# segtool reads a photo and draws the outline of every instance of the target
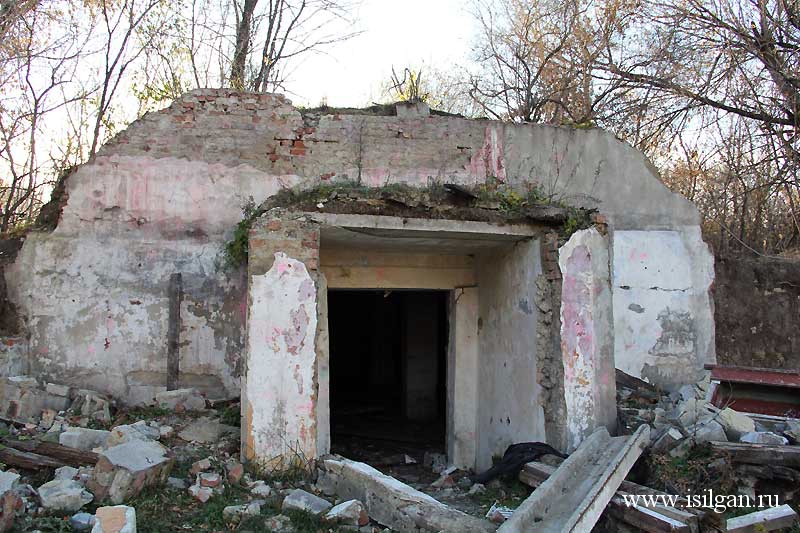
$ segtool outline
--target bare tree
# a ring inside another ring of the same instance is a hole
[[[101,131],[107,118],[116,93],[128,69],[148,47],[153,37],[153,32],[145,34],[145,42],[133,43],[139,28],[144,24],[148,16],[161,0],[124,0],[118,1],[102,0],[100,9],[104,40],[102,52],[103,64],[98,92],[98,100],[89,153],[90,158],[95,154],[101,140]]]
[[[611,45],[624,28],[627,12],[612,2],[603,4],[580,0],[529,2],[521,0],[485,0],[475,4],[475,15],[482,31],[475,47],[476,58],[481,68],[472,74],[470,93],[488,115],[497,118],[523,121],[582,124],[592,122],[602,115],[602,109],[616,92],[610,83],[597,84],[593,76],[595,58]]]
[[[350,26],[349,15],[353,6],[348,0],[260,0],[232,0],[236,17],[236,28],[234,52],[230,72],[230,86],[242,90],[264,92],[282,88],[287,76],[287,66],[290,60],[312,51],[316,51],[328,45],[351,38],[358,33],[349,29],[340,32],[335,26],[343,24]]]

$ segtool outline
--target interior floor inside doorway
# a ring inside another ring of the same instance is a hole
[[[390,463],[415,461],[421,464],[427,454],[445,452],[447,320],[448,292],[442,291],[330,290],[328,297],[330,348],[330,392],[332,451],[348,458],[366,462],[376,467]]]

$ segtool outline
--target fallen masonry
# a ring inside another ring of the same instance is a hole
[[[495,527],[490,522],[471,516],[442,504],[433,498],[365,464],[338,457],[326,457],[319,460],[317,486],[325,493],[343,499],[356,499],[364,503],[370,516],[379,522],[399,531],[450,531],[479,532],[494,531]]]
[[[713,510],[693,508],[685,498],[678,499],[674,505],[628,505],[625,498],[632,495],[668,496],[664,491],[623,479],[643,449],[672,461],[690,458],[703,445],[711,452],[706,469],[730,468],[739,482],[738,493],[754,496],[774,491],[791,502],[800,483],[800,446],[786,444],[798,426],[796,420],[750,415],[716,407],[705,401],[703,383],[672,393],[652,392],[647,385],[623,377],[618,389],[626,427],[639,420],[629,436],[610,437],[602,427],[589,436],[566,458],[556,449],[541,443],[514,443],[485,478],[488,487],[474,481],[483,477],[447,464],[446,455],[395,453],[374,462],[386,468],[382,472],[365,463],[331,455],[316,462],[315,477],[286,482],[254,477],[254,470],[239,461],[237,436],[222,423],[214,408],[192,413],[177,406],[172,412],[156,411],[157,419],[126,420],[120,412],[111,414],[121,421],[102,430],[83,427],[81,423],[96,425],[98,421],[72,410],[40,414],[53,420],[50,430],[34,421],[9,425],[10,437],[1,437],[0,454],[18,461],[23,472],[53,470],[53,476],[30,493],[24,478],[13,472],[0,472],[0,501],[6,510],[0,517],[6,530],[23,516],[74,513],[68,519],[76,531],[134,531],[136,516],[131,504],[146,487],[154,487],[168,498],[181,492],[194,498],[193,506],[200,509],[223,497],[227,504],[219,507],[219,517],[232,527],[257,525],[267,530],[291,532],[295,527],[292,517],[304,516],[328,527],[349,527],[372,533],[388,528],[394,531],[496,531],[514,531],[587,530],[596,525],[622,531],[703,533],[719,521]],[[768,530],[792,523],[797,517],[785,506],[730,519],[728,524],[737,531]],[[515,502],[492,499],[476,508],[474,502],[509,490],[503,477],[517,472],[521,481],[535,490]],[[84,512],[88,502],[124,504],[99,508],[95,515]],[[704,443],[703,430],[712,427],[716,440]],[[517,458],[534,457],[541,461],[518,465]],[[169,478],[177,461],[183,474]],[[429,477],[422,483],[413,480],[425,471]],[[636,410],[629,406],[646,397]],[[386,473],[397,470],[399,478]],[[77,445],[73,448],[53,441]]]
[[[498,530],[502,532],[515,533],[538,531],[546,532],[565,531],[588,531],[592,528],[649,441],[649,427],[641,426],[632,436],[611,438],[604,428],[599,429],[587,438],[576,451],[559,466],[558,470],[533,492]]]

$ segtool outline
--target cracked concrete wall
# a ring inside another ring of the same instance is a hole
[[[714,277],[713,257],[707,245],[702,241],[699,227],[691,226],[671,231],[617,231],[613,232],[612,283],[616,365],[626,373],[644,379],[667,390],[675,389],[686,383],[693,383],[702,377],[704,363],[715,363],[713,302],[709,293]]]
[[[432,179],[473,185],[494,176],[522,188],[534,182],[554,198],[601,209],[614,229],[677,229],[698,224],[698,213],[689,201],[665,189],[642,154],[603,131],[432,116],[405,117],[297,111],[283,96],[242,94],[227,90],[193,90],[166,108],[137,120],[100,150],[94,161],[79,168],[67,181],[68,199],[56,231],[29,235],[16,261],[5,272],[10,298],[18,307],[30,335],[29,370],[73,384],[94,388],[133,403],[145,401],[165,386],[167,283],[170,273],[182,272],[186,290],[181,337],[181,375],[211,395],[237,395],[244,333],[244,273],[218,270],[219,251],[241,217],[241,207],[251,197],[259,203],[283,187],[348,178],[374,185],[402,182],[422,185]]]
[[[479,344],[478,425],[478,471],[492,466],[492,456],[501,456],[509,444],[531,441],[546,441],[545,420],[537,367],[537,330],[540,310],[536,307],[537,292],[536,279],[542,272],[541,258],[538,239],[517,242],[507,249],[498,250],[490,256],[480,256],[477,266],[479,298],[478,340]]]

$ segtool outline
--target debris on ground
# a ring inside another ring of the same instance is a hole
[[[569,489],[557,499],[562,508],[588,506],[577,527],[611,531],[724,531],[726,525],[738,531],[767,531],[793,523],[800,490],[800,419],[744,412],[710,403],[713,385],[708,379],[667,394],[644,381],[618,373],[619,420],[624,437],[612,437],[594,456],[594,469],[575,466],[581,457],[581,447],[569,457],[545,443],[525,442],[511,444],[491,468],[478,473],[450,466],[441,448],[410,445],[365,444],[354,437],[350,453],[361,452],[363,462],[330,455],[316,462],[315,471],[269,472],[240,460],[238,399],[209,400],[192,388],[162,393],[148,406],[118,410],[116,401],[98,392],[51,383],[41,384],[31,377],[0,378],[0,400],[15,401],[0,429],[0,531],[91,531],[95,532],[240,531],[317,532],[357,531],[363,533],[398,531],[525,531],[531,515],[543,523],[554,515],[555,506],[541,517],[536,502],[543,500],[548,484],[559,487],[571,478],[587,482]],[[722,512],[692,508],[684,497],[673,505],[627,506],[625,498],[631,495],[695,494],[704,487],[750,497],[773,494],[777,507]],[[621,450],[615,439],[634,440],[647,449],[637,462],[633,453],[614,468],[602,468],[600,458]],[[604,474],[612,482],[599,483]]]

